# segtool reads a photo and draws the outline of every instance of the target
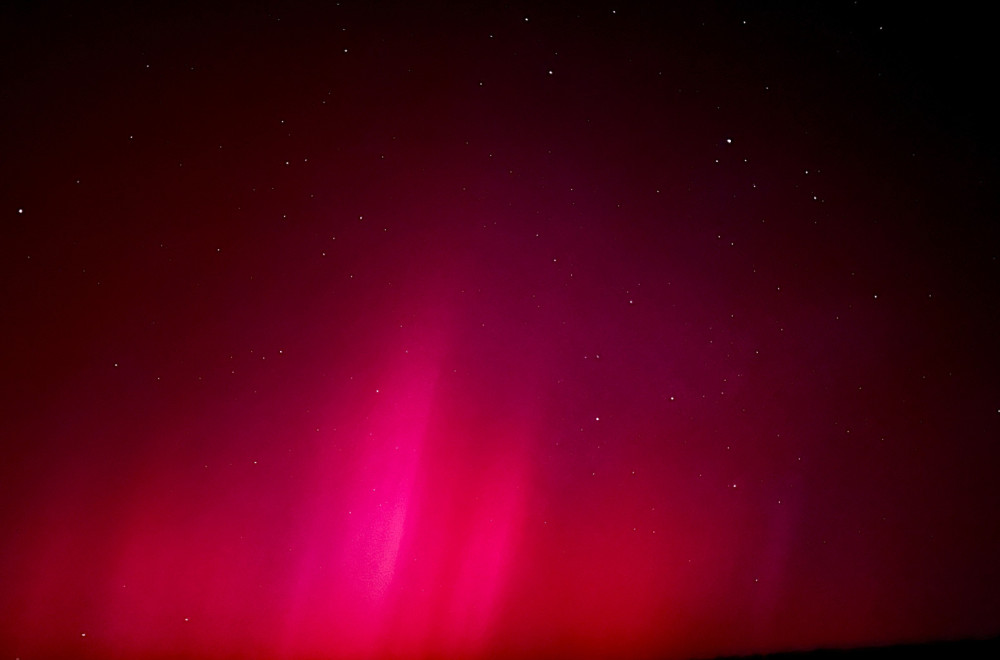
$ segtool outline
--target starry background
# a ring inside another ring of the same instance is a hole
[[[0,13],[0,383],[0,652],[11,657],[191,658],[682,657],[975,637],[1000,634],[1000,447],[996,106],[988,96],[995,62],[987,20],[959,7],[902,14],[868,2],[786,3],[340,3],[5,4]]]

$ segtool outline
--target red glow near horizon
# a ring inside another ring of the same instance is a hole
[[[1000,634],[999,416],[996,167],[971,85],[922,49],[922,18],[881,16],[868,7],[757,9],[589,5],[470,8],[345,2],[232,10],[16,8],[0,9],[2,113],[2,393],[0,485],[0,658],[273,658],[295,660],[696,657]]]

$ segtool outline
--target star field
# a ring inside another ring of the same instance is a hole
[[[1000,634],[1000,486],[997,164],[984,18],[900,14],[866,2],[807,5],[538,3],[488,4],[341,2],[98,8],[16,5],[0,10],[0,265],[0,374],[0,654],[14,658],[319,658],[694,657],[981,637]]]

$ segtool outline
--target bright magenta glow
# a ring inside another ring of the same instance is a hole
[[[497,610],[516,546],[515,532],[522,528],[528,483],[522,456],[525,439],[506,421],[497,420],[492,429],[449,428],[450,419],[431,416],[439,373],[425,368],[414,373],[393,374],[373,394],[361,427],[369,429],[356,456],[345,455],[341,441],[350,435],[333,424],[344,415],[331,413],[328,435],[318,430],[326,447],[316,461],[304,528],[297,530],[294,545],[302,549],[292,555],[294,590],[289,596],[290,614],[283,624],[286,651],[291,654],[306,651],[320,655],[333,647],[349,654],[377,652],[395,656],[434,651],[457,657],[483,652],[490,628],[497,622]],[[346,469],[347,479],[330,478]]]
[[[346,1],[318,3],[241,3],[231,9],[64,8],[50,2],[0,5],[0,659],[476,660],[574,658],[679,658],[986,636],[1000,633],[1000,390],[997,166],[990,80],[993,35],[965,39],[980,22],[961,16],[962,49],[925,47],[947,17],[881,16],[866,3],[729,6],[725,3],[528,3],[528,7]]]

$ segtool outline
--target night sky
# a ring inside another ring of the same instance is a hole
[[[685,657],[982,637],[1000,634],[1000,255],[994,37],[986,17],[952,4],[905,15],[864,1],[812,3],[265,3],[5,3],[0,12],[0,647],[2,658],[275,658],[279,659]]]

